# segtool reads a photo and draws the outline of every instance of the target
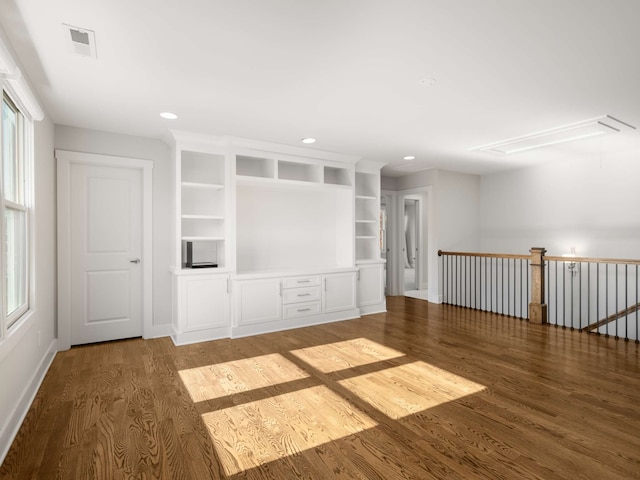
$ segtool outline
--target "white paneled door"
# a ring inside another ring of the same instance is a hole
[[[70,167],[70,203],[69,207],[70,261],[70,331],[71,345],[81,344],[141,336],[143,303],[142,290],[142,234],[143,230],[142,189],[142,173],[140,169],[101,166],[73,163]]]

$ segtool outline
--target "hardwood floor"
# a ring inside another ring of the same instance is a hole
[[[253,337],[175,347],[169,339],[122,341],[74,348],[58,354],[0,471],[1,479],[317,479],[621,479],[640,478],[640,362],[638,344],[532,324],[519,320],[406,298],[390,297],[389,312],[355,320]]]

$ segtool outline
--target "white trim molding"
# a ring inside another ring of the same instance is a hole
[[[71,238],[70,231],[70,182],[71,164],[77,164],[136,169],[142,170],[143,233],[142,260],[143,297],[142,301],[143,309],[143,338],[152,338],[157,336],[153,326],[153,316],[152,289],[153,275],[152,264],[153,260],[152,249],[152,177],[153,161],[149,160],[61,150],[56,150],[55,155],[57,162],[57,199],[58,235],[57,239],[58,247],[58,344],[59,350],[68,350],[71,345],[71,332],[70,311],[71,299],[70,292],[71,276],[70,262],[71,258],[70,245]]]
[[[0,465],[2,464],[20,428],[52,363],[58,350],[57,345],[57,340],[54,339],[47,350],[41,361],[21,395],[16,407],[13,412],[4,424],[0,424]]]

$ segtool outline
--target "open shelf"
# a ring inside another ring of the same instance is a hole
[[[183,188],[207,189],[214,190],[220,190],[224,188],[224,185],[220,184],[215,184],[196,182],[186,182],[182,181],[181,184]]]
[[[278,161],[278,179],[285,180],[290,180],[308,182],[313,182],[317,183],[321,182],[322,166],[318,165],[285,161]]]
[[[364,222],[360,221],[361,222],[356,222],[356,231],[355,233],[357,238],[377,238],[377,226],[378,228],[377,222],[373,221],[368,221]]]
[[[200,216],[182,216],[181,222],[182,234],[182,238],[190,237],[216,239],[224,238],[224,220],[222,217],[204,218]]]
[[[240,155],[236,156],[236,175],[240,176],[253,177],[266,178],[275,179],[275,160],[266,158],[255,157]]]
[[[181,151],[181,179],[184,184],[207,186],[208,185],[212,186],[217,185],[221,187],[225,182],[225,171],[224,169],[225,159],[224,155],[212,154],[185,150]]]
[[[205,236],[185,236],[181,238],[182,264],[182,268],[186,268],[186,260],[187,242],[192,243],[192,261],[195,263],[202,263],[204,262],[217,264],[219,266],[213,268],[223,268],[226,266],[225,261],[225,239],[221,237]]]
[[[368,260],[377,259],[379,254],[379,247],[377,239],[377,236],[356,236],[356,260]]]
[[[181,216],[181,218],[186,219],[193,219],[212,220],[224,220],[224,216],[210,215],[199,215],[185,214]]]
[[[182,239],[184,241],[223,241],[225,237],[204,236],[183,236]]]
[[[181,210],[181,216],[190,216],[207,218],[210,217],[224,217],[224,190],[220,189],[198,188],[182,187]]]
[[[324,166],[324,183],[329,185],[352,186],[353,183],[351,171],[347,169],[334,167]]]
[[[367,199],[378,199],[379,181],[379,176],[375,174],[356,172],[356,183],[355,190],[356,198]]]

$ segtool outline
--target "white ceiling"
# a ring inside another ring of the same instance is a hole
[[[213,0],[0,0],[0,22],[54,123],[162,139],[169,128],[244,137],[295,145],[309,135],[319,140],[312,148],[357,155],[390,164],[383,171],[392,176],[435,167],[479,174],[570,157],[640,152],[640,131],[507,156],[467,151],[475,146],[608,114],[640,128],[640,0]],[[75,56],[68,51],[62,23],[96,31],[97,60]],[[163,111],[176,112],[180,119],[168,122],[157,115]],[[435,78],[433,87],[419,83],[423,78]],[[416,155],[414,162],[401,160],[404,155]]]

